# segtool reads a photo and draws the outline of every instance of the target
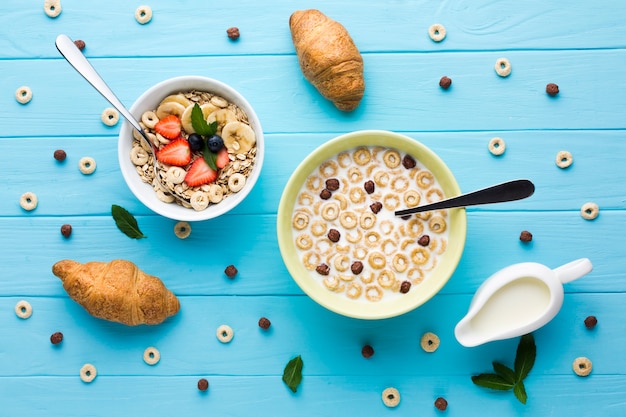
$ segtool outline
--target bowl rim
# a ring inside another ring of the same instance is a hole
[[[453,174],[440,157],[427,147],[415,139],[395,132],[383,130],[361,130],[340,135],[324,143],[311,152],[294,170],[285,187],[279,203],[277,218],[277,235],[280,253],[289,273],[301,290],[316,302],[331,311],[349,317],[360,319],[381,319],[393,317],[406,313],[420,306],[436,295],[452,276],[461,258],[465,244],[467,229],[466,212],[464,208],[449,209],[449,235],[448,244],[443,260],[433,272],[429,279],[420,284],[420,291],[412,291],[400,298],[395,297],[391,300],[372,303],[350,300],[342,294],[332,293],[313,280],[299,259],[293,240],[291,220],[296,196],[309,174],[322,163],[340,152],[362,146],[383,146],[409,153],[433,173],[442,187],[446,198],[462,194]]]
[[[139,121],[144,110],[153,110],[163,98],[171,94],[193,90],[206,91],[220,95],[241,108],[246,113],[248,120],[256,135],[257,143],[257,153],[255,157],[255,166],[246,181],[244,188],[221,202],[201,211],[183,207],[175,203],[164,203],[158,199],[150,184],[144,183],[137,173],[129,157],[129,153],[132,146],[132,127],[128,121],[124,120],[118,136],[118,163],[126,184],[132,193],[145,207],[162,216],[179,221],[202,221],[217,217],[230,211],[245,199],[253,188],[259,177],[262,169],[264,158],[264,136],[261,124],[255,111],[245,97],[231,86],[223,82],[209,77],[194,75],[173,77],[163,80],[150,87],[137,98],[129,109],[130,113]]]

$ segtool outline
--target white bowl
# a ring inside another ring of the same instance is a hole
[[[264,158],[264,141],[262,128],[259,120],[253,108],[241,94],[231,87],[219,81],[210,78],[199,76],[182,76],[165,80],[153,86],[143,93],[134,103],[129,110],[136,119],[140,120],[142,113],[148,110],[155,110],[162,99],[171,94],[193,90],[210,92],[221,96],[238,106],[247,114],[249,122],[256,135],[257,151],[253,169],[243,189],[230,195],[219,203],[213,204],[201,211],[183,207],[175,203],[165,203],[159,200],[151,185],[142,181],[129,157],[133,141],[132,134],[132,126],[126,121],[122,124],[118,141],[118,157],[121,171],[125,181],[133,194],[147,207],[158,214],[178,221],[201,221],[217,217],[229,211],[235,207],[250,193],[260,174]]]

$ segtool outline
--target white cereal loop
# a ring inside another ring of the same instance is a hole
[[[578,357],[573,361],[572,368],[576,375],[583,377],[587,376],[591,373],[592,369],[592,362],[588,358],[584,357]]]
[[[44,10],[47,16],[52,17],[50,18],[55,18],[61,14],[62,10],[61,4],[60,0],[45,0],[44,3]]]
[[[88,363],[84,365],[83,365],[80,370],[80,376],[81,380],[87,383],[91,382],[95,379],[97,375],[97,371],[94,365]]]
[[[382,395],[382,400],[385,406],[392,408],[398,406],[400,402],[400,393],[396,388],[390,387],[383,390]]]
[[[137,8],[134,15],[137,22],[143,25],[151,21],[152,17],[152,9],[149,7],[151,6],[143,5]]]
[[[142,114],[141,119],[141,120],[147,128],[152,129],[153,129],[159,120],[159,119],[154,111],[147,111]]]
[[[38,199],[35,193],[31,192],[26,192],[20,196],[20,206],[25,210],[29,211],[33,210],[37,207],[38,203]]]
[[[421,346],[424,351],[430,353],[435,352],[438,348],[440,344],[440,340],[438,336],[431,332],[426,332],[422,337],[420,341]]]
[[[137,166],[142,166],[147,163],[148,163],[149,158],[148,154],[142,146],[138,145],[136,145],[131,149],[131,153],[130,155],[132,163]]]
[[[209,200],[210,202],[215,204],[220,202],[223,198],[223,188],[216,184],[212,184],[209,188],[208,193]]]
[[[500,58],[496,60],[496,62],[494,68],[497,74],[501,77],[506,77],[510,75],[512,69],[509,60],[505,58]]]
[[[225,324],[221,325],[217,328],[216,335],[218,339],[221,343],[229,343],[232,339],[234,337],[234,333],[233,329],[229,326]]]
[[[434,24],[429,27],[429,28],[428,32],[431,39],[436,42],[441,42],[446,36],[446,31],[445,27],[441,24]]]
[[[94,158],[86,156],[87,157],[82,157],[79,161],[79,169],[82,174],[89,175],[93,173],[96,169],[96,162]]]
[[[592,220],[596,218],[599,214],[599,207],[596,203],[590,202],[588,202],[582,205],[580,212],[582,217],[587,220]]]
[[[22,104],[26,104],[32,100],[33,94],[31,89],[27,86],[22,86],[17,89],[15,93],[15,97],[18,102]]]
[[[555,161],[557,166],[560,168],[564,169],[568,167],[573,163],[573,159],[572,154],[568,151],[559,151],[556,156],[556,160]]]
[[[191,234],[191,230],[192,230],[191,226],[188,222],[182,221],[180,221],[175,224],[174,228],[174,232],[177,237],[181,239],[185,239]]]
[[[505,143],[503,139],[499,137],[495,137],[491,139],[489,143],[488,148],[491,153],[496,156],[502,155],[505,151],[506,147]]]
[[[146,348],[143,354],[143,359],[145,363],[149,365],[153,365],[157,364],[160,360],[160,352],[154,347],[149,347],[147,348]]]
[[[118,111],[113,108],[105,108],[102,113],[101,116],[101,120],[105,125],[110,126],[114,126],[118,123],[119,119],[119,115]]]
[[[15,308],[15,313],[19,318],[24,319],[28,319],[32,314],[32,307],[30,303],[24,300],[21,300],[16,303]]]
[[[173,166],[167,170],[166,175],[166,181],[173,184],[179,184],[183,182],[186,175],[186,171],[181,167]]]
[[[191,195],[190,199],[190,203],[193,209],[197,211],[201,211],[207,208],[209,204],[209,199],[208,194],[202,191],[196,191]]]
[[[164,192],[163,190],[159,189],[156,191],[157,198],[161,201],[165,203],[170,203],[174,202],[175,198],[171,195]]]
[[[229,177],[228,181],[228,185],[229,189],[233,192],[237,192],[244,188],[246,182],[246,178],[243,174],[239,173],[234,173]]]

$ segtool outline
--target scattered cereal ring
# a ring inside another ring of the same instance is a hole
[[[228,185],[229,189],[233,192],[238,192],[242,189],[243,189],[246,183],[246,178],[243,174],[239,173],[234,173],[229,177],[228,181]]]
[[[95,379],[97,375],[97,371],[94,365],[88,363],[88,364],[83,365],[80,370],[80,376],[81,380],[87,383],[91,382]]]
[[[573,163],[573,159],[572,154],[568,151],[559,151],[556,156],[556,164],[558,167],[563,169],[568,167]]]
[[[438,336],[431,332],[427,332],[421,337],[420,344],[422,348],[425,352],[431,353],[437,350],[440,344],[440,340]]]
[[[152,17],[152,10],[150,6],[144,5],[138,7],[135,11],[134,16],[138,23],[143,24],[141,25],[146,24],[151,21]]]
[[[141,120],[147,128],[152,129],[154,128],[159,120],[159,119],[155,112],[153,111],[147,111],[142,114],[141,119]]]
[[[505,143],[503,139],[499,137],[495,137],[490,140],[490,141],[488,145],[489,152],[496,156],[502,155],[505,151],[506,147]]]
[[[396,388],[390,387],[383,390],[382,395],[382,400],[385,406],[390,407],[388,408],[393,408],[398,406],[400,402],[400,393]]]
[[[592,369],[592,362],[588,358],[584,357],[579,357],[574,360],[572,365],[572,369],[578,376],[585,377],[591,373]]]
[[[105,125],[109,126],[113,126],[117,124],[119,120],[119,114],[117,110],[113,108],[105,108],[101,115],[101,120]]]
[[[22,104],[26,104],[32,100],[33,94],[31,89],[27,86],[22,86],[17,89],[15,93],[15,97],[18,102]]]
[[[221,343],[229,343],[232,339],[234,337],[234,333],[233,329],[229,326],[225,324],[221,325],[217,328],[216,335],[218,339]]]
[[[32,192],[26,192],[20,196],[20,206],[25,210],[29,211],[33,210],[37,207],[38,203],[38,199],[36,194]]]
[[[21,300],[16,303],[15,308],[15,312],[17,316],[18,317],[22,319],[28,319],[32,314],[32,307],[30,303],[24,300]]]
[[[208,207],[209,203],[209,199],[208,194],[199,190],[195,192],[190,196],[190,203],[192,207],[195,211],[200,211],[204,210]]]
[[[402,159],[400,155],[397,151],[393,150],[387,150],[383,155],[383,161],[387,167],[392,169],[398,167],[400,164]]]
[[[441,24],[434,24],[429,27],[429,28],[428,32],[431,39],[436,42],[441,42],[446,36],[446,31],[445,27]]]
[[[597,204],[592,202],[588,202],[582,205],[580,212],[582,217],[587,220],[592,220],[596,218],[599,214],[599,208]]]
[[[146,348],[143,354],[143,359],[146,364],[150,365],[154,365],[158,363],[160,359],[160,352],[154,347],[149,347],[147,348]]]
[[[44,11],[46,15],[52,18],[55,18],[61,14],[62,10],[61,4],[60,0],[45,0],[44,3]]]
[[[188,222],[182,221],[180,221],[175,224],[174,228],[174,232],[177,237],[181,239],[186,239],[190,235],[192,230],[191,226]]]
[[[90,157],[82,157],[79,161],[79,169],[82,174],[89,175],[93,173],[96,169],[96,162],[94,158]]]
[[[501,77],[506,77],[510,75],[512,69],[509,60],[505,58],[500,58],[496,60],[496,62],[494,68],[497,74]]]

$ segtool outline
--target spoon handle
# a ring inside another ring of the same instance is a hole
[[[74,43],[67,35],[61,34],[56,39],[55,45],[60,53],[76,71],[86,79],[105,99],[111,103],[135,129],[144,134],[142,129],[137,121],[124,106],[93,67]]]
[[[519,200],[530,196],[534,193],[535,187],[531,181],[523,179],[506,182],[448,199],[426,205],[398,211],[394,212],[396,216],[403,216],[420,212],[441,209],[496,203]]]

